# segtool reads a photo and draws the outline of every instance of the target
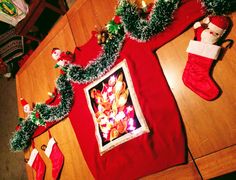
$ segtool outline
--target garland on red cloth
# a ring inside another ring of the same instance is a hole
[[[151,37],[164,30],[167,25],[172,21],[172,15],[179,4],[179,0],[160,0],[155,2],[148,19],[139,16],[137,5],[131,4],[126,0],[121,0],[117,9],[117,14],[107,25],[107,30],[109,34],[108,38],[103,45],[103,51],[100,55],[84,68],[75,65],[69,64],[63,67],[64,73],[60,75],[56,82],[59,93],[61,97],[61,101],[58,105],[36,104],[31,114],[26,119],[21,122],[10,141],[10,147],[12,151],[20,151],[25,149],[30,145],[30,141],[34,133],[38,127],[41,127],[48,123],[59,121],[66,117],[70,111],[73,101],[73,90],[71,85],[71,81],[78,83],[87,83],[92,81],[103,75],[103,74],[109,70],[116,60],[122,47],[125,35],[129,35],[130,37],[138,40],[139,41],[148,41]],[[224,7],[229,7],[224,4],[228,4],[227,0],[217,0],[213,3],[207,0],[205,0],[204,6],[212,12],[216,11],[218,15],[221,8],[221,13],[225,13],[227,11]]]
[[[138,8],[136,4],[132,4],[125,0],[121,0],[123,1],[120,1],[120,5],[117,10],[117,14],[121,16],[122,22],[123,22],[126,33],[129,33],[130,37],[131,37],[139,41],[146,41],[150,39],[151,37],[164,30],[167,25],[172,21],[173,17],[173,13],[178,7],[180,0],[171,0],[167,1],[165,0],[161,0],[155,1],[154,5],[150,13],[149,18],[150,19],[145,19],[140,16],[138,12]]]

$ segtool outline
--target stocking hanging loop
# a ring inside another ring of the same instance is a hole
[[[26,163],[28,163],[29,159],[27,158],[25,158],[24,161]]]
[[[45,151],[47,147],[44,143],[41,147],[42,150]]]
[[[233,45],[234,41],[231,39],[227,39],[223,41],[222,44],[226,43],[228,44],[224,47],[227,49],[230,49]]]

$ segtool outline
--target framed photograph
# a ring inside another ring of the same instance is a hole
[[[84,89],[89,109],[92,115],[94,122],[96,136],[101,156],[107,151],[117,146],[141,135],[150,132],[138,101],[131,78],[126,60],[124,60],[111,69],[110,71],[100,78],[96,80],[90,84]]]

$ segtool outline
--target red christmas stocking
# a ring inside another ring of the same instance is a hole
[[[182,77],[184,84],[194,92],[203,98],[207,100],[211,100],[215,99],[218,95],[219,94],[219,90],[217,86],[211,78],[209,73],[213,62],[218,56],[220,52],[220,46],[213,45],[191,40],[189,45],[187,49],[188,55],[188,60]]]
[[[33,168],[36,172],[36,180],[42,180],[44,179],[45,171],[45,164],[41,157],[40,156],[37,149],[35,147],[32,151],[29,159],[27,163],[29,166]],[[34,147],[34,145],[32,146]]]
[[[50,158],[50,159],[52,163],[52,175],[53,179],[55,179],[59,178],[60,173],[64,162],[64,157],[57,144],[54,138],[52,137],[51,136],[50,131],[49,133],[50,139],[47,146],[46,145],[45,153],[48,158]],[[44,144],[41,148],[44,150],[45,145]]]

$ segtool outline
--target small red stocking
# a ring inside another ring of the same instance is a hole
[[[188,87],[194,92],[203,98],[207,100],[211,100],[215,99],[218,95],[219,93],[219,89],[210,76],[210,71],[213,61],[218,57],[220,50],[220,46],[213,45],[191,40],[187,50],[188,54],[188,60],[182,77],[184,84]]]
[[[29,166],[33,168],[36,172],[36,180],[43,180],[45,173],[45,164],[41,157],[40,156],[37,149],[35,147],[32,151],[29,159],[27,163]],[[32,146],[34,147],[34,145]]]
[[[45,153],[48,158],[50,158],[50,159],[52,163],[52,175],[53,179],[55,179],[59,178],[60,173],[64,162],[64,157],[57,144],[54,138],[52,137],[51,136],[50,131],[49,133],[50,139],[47,146],[46,145]],[[41,148],[44,150],[45,145],[44,144]]]

